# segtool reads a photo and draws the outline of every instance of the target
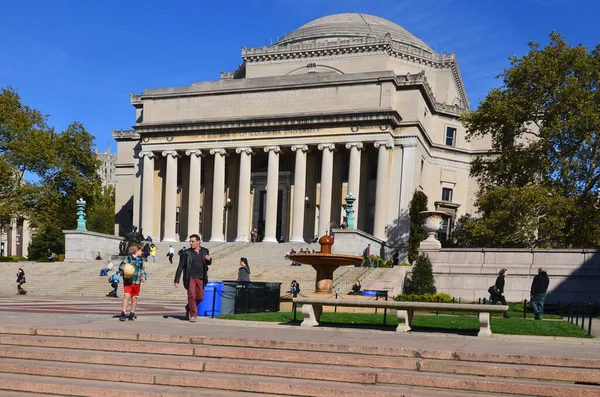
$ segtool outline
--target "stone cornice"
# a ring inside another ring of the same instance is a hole
[[[326,56],[346,56],[350,54],[383,52],[392,57],[435,68],[442,68],[451,69],[463,103],[463,107],[468,108],[469,104],[462,78],[459,72],[455,54],[437,54],[394,41],[387,35],[378,37],[367,37],[351,39],[342,39],[319,42],[306,42],[283,45],[264,46],[259,48],[242,49],[242,57],[246,63],[254,63],[278,61],[293,59],[307,59]]]
[[[454,117],[460,116],[468,108],[457,105],[448,105],[437,101],[425,75],[425,71],[416,74],[396,75],[389,71],[370,72],[340,75],[323,74],[303,75],[301,79],[293,76],[286,76],[267,79],[263,78],[247,79],[254,81],[236,80],[224,80],[222,85],[217,86],[209,84],[194,85],[190,87],[177,88],[145,92],[139,96],[143,100],[160,99],[195,96],[204,96],[234,94],[250,92],[255,92],[285,90],[295,90],[311,88],[363,84],[380,84],[386,82],[392,82],[397,89],[406,89],[415,88],[420,90],[432,113],[439,113]]]
[[[112,129],[112,138],[118,141],[121,140],[139,140],[140,136],[138,132],[134,130],[118,130]]]
[[[312,128],[322,126],[357,124],[379,125],[383,122],[388,123],[393,127],[397,127],[402,120],[397,111],[390,109],[372,109],[368,110],[331,113],[317,113],[300,116],[294,114],[232,119],[228,118],[208,120],[197,120],[157,123],[145,123],[134,126],[135,130],[142,135],[187,133],[200,131],[265,130],[296,128]]]

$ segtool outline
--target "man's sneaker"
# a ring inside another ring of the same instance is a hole
[[[129,318],[127,319],[132,321],[136,319],[137,317],[134,312],[131,312],[128,317]]]
[[[189,320],[190,323],[195,323],[196,321],[196,317],[190,317]]]
[[[121,321],[125,321],[127,317],[125,312],[122,311],[120,315],[120,316],[119,320]]]

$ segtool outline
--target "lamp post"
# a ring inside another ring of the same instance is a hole
[[[348,223],[348,229],[353,229],[355,228],[354,221],[355,220],[353,214],[354,214],[354,210],[353,205],[356,200],[356,199],[352,193],[350,193],[344,197],[347,204],[346,207],[346,212]]]
[[[75,230],[82,231],[87,231],[86,224],[86,218],[85,220],[86,214],[85,209],[87,203],[81,197],[80,199],[76,201],[78,220],[77,225],[77,229]]]

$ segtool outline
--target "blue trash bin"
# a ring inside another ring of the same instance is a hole
[[[363,292],[363,296],[376,296],[377,292],[378,291],[372,290],[366,290],[364,291]]]
[[[224,286],[223,282],[219,281],[211,281],[205,286],[204,291],[204,299],[199,303],[198,308],[198,316],[219,316],[221,307],[221,297],[224,290]],[[213,312],[213,300],[214,302],[214,315]]]

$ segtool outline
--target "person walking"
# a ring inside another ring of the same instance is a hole
[[[544,309],[544,303],[547,291],[549,284],[549,278],[545,268],[541,267],[538,270],[538,274],[534,277],[532,282],[530,294],[531,294],[531,305],[535,320],[542,320]]]
[[[363,266],[371,266],[371,244],[368,244],[366,248],[364,249],[363,254]]]
[[[238,275],[237,282],[250,282],[250,271],[248,263],[247,258],[243,257],[240,260],[240,266],[238,269]]]
[[[500,302],[504,305],[508,305],[507,304],[504,294],[505,280],[505,276],[508,275],[508,269],[504,268],[499,271],[498,276],[495,282],[495,292],[491,294],[490,299],[492,305],[494,305],[498,302]],[[503,318],[510,318],[506,310],[503,314]]]
[[[144,262],[142,258],[142,246],[138,244],[133,244],[129,249],[130,254],[128,256],[127,261],[123,261],[119,267],[119,272],[123,274],[124,292],[124,296],[122,306],[122,311],[120,315],[120,321],[124,321],[127,319],[132,321],[137,318],[135,312],[139,295],[140,294],[141,284],[147,280],[147,275],[144,266]],[[126,315],[126,311],[130,301],[131,301],[131,307],[129,316]]]
[[[174,279],[174,285],[177,289],[182,273],[184,285],[187,291],[187,299],[186,312],[189,322],[194,323],[196,322],[198,304],[204,299],[204,288],[208,281],[208,268],[212,263],[212,259],[209,254],[209,250],[201,246],[200,236],[193,234],[189,238],[190,249],[183,250]]]
[[[27,294],[27,290],[26,290],[21,286],[26,283],[25,273],[23,269],[19,268],[16,276],[17,290],[17,294],[22,295]]]
[[[168,254],[167,255],[169,259],[169,261],[172,265],[173,261],[174,253],[174,249],[172,245],[170,245]]]

